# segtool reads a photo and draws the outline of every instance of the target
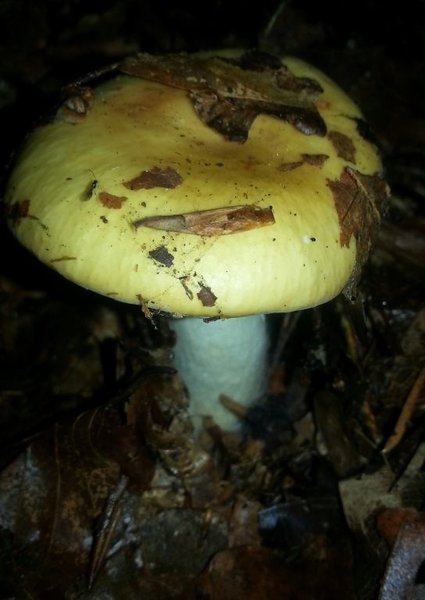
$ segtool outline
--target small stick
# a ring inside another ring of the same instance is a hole
[[[233,414],[240,419],[244,419],[246,416],[248,411],[246,407],[235,401],[231,398],[224,394],[220,394],[219,401],[224,408]]]
[[[105,560],[115,530],[119,515],[119,510],[120,506],[119,502],[123,494],[127,487],[128,477],[124,475],[121,475],[115,487],[109,495],[106,506],[103,513],[101,522],[100,533],[94,539],[93,552],[89,575],[88,589],[91,590],[95,580]]]
[[[116,62],[99,68],[89,72],[75,80],[69,85],[65,88],[82,86],[107,74],[111,73],[119,68],[121,62]]]
[[[397,421],[392,435],[390,436],[381,452],[385,456],[396,447],[404,436],[408,423],[414,411],[417,400],[425,384],[425,366],[424,364],[408,395]]]

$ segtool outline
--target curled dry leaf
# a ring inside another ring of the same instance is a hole
[[[176,215],[148,217],[133,222],[133,226],[137,228],[143,226],[161,230],[194,234],[208,236],[227,235],[273,224],[275,222],[272,207],[262,208],[251,205],[246,205],[242,206],[228,207],[194,212]]]
[[[7,207],[6,215],[8,219],[15,223],[19,222],[22,218],[28,217],[29,215],[30,199],[25,199],[20,201],[16,201]]]
[[[214,57],[190,56],[179,54],[156,56],[141,53],[135,57],[125,59],[120,66],[121,71],[128,74],[186,90],[200,119],[231,141],[242,142],[246,141],[251,124],[258,114],[269,114],[290,123],[305,135],[325,135],[326,127],[314,104],[314,100],[322,90],[317,82],[307,78],[297,78],[275,57],[262,53],[247,53],[239,58],[229,59]]]

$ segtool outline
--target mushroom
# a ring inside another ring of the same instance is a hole
[[[78,285],[123,302],[140,304],[147,315],[159,310],[168,314],[177,338],[173,359],[189,391],[191,413],[196,430],[207,414],[224,430],[238,427],[240,419],[219,400],[226,395],[243,408],[258,400],[264,390],[268,346],[266,314],[315,307],[354,287],[365,261],[388,194],[377,149],[368,138],[361,112],[343,91],[318,70],[294,58],[281,59],[262,53],[249,52],[225,55],[141,55],[124,60],[110,79],[92,88],[76,85],[52,121],[39,126],[29,135],[15,163],[5,194],[8,221],[17,238],[45,263]]]

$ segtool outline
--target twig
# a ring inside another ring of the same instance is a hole
[[[410,391],[396,423],[394,430],[391,436],[390,436],[381,452],[385,456],[394,449],[400,442],[404,435],[415,408],[416,403],[421,392],[425,384],[425,364],[421,370]]]
[[[111,540],[115,530],[119,514],[120,503],[119,502],[127,486],[128,480],[128,476],[121,475],[115,487],[109,495],[106,506],[103,512],[100,529],[100,533],[94,538],[93,552],[89,575],[88,589],[91,590],[109,549]]]

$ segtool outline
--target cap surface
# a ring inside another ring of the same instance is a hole
[[[197,57],[194,68],[189,56],[153,61],[147,56],[123,63],[123,73],[91,90],[79,88],[51,122],[32,131],[17,160],[6,191],[6,206],[10,225],[19,240],[48,265],[79,285],[113,298],[178,315],[233,317],[257,313],[287,311],[318,305],[338,294],[365,258],[386,192],[379,174],[381,164],[374,145],[363,136],[361,112],[342,91],[320,72],[293,58],[278,64],[247,64]],[[233,82],[240,76],[240,82],[231,86],[226,80],[228,68]]]

